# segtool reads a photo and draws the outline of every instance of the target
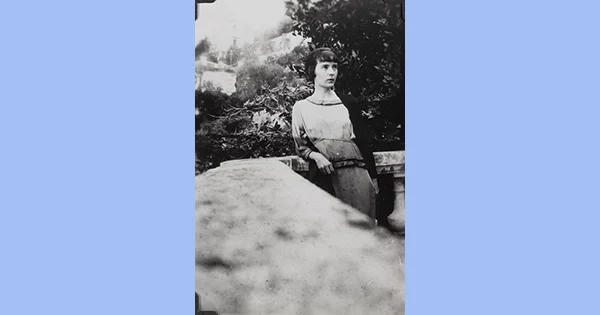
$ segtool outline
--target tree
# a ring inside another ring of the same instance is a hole
[[[342,60],[340,67],[340,75],[337,87],[356,96],[381,99],[390,97],[399,93],[404,84],[404,0],[322,0],[315,2],[308,0],[286,1],[288,14],[295,21],[294,28],[294,33],[309,38],[316,47],[331,47]]]
[[[242,57],[242,53],[241,49],[240,49],[234,45],[232,45],[228,50],[225,55],[223,60],[225,64],[232,66],[237,66],[239,61]]]
[[[211,47],[211,44],[208,38],[204,38],[196,45],[195,50],[195,58],[197,59],[202,55],[210,51]]]
[[[207,60],[214,63],[218,63],[219,61],[219,56],[218,52],[214,51],[211,51],[207,56]]]

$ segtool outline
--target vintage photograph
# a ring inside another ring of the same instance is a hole
[[[195,0],[195,293],[197,314],[242,314],[253,315],[284,314],[405,314],[405,2],[400,0]]]

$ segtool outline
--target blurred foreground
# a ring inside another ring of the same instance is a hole
[[[247,163],[219,167],[196,177],[196,290],[201,297],[203,310],[214,310],[222,314],[266,315],[271,314],[379,314],[404,315],[404,239],[392,235],[384,229],[372,229],[366,216],[314,186],[282,163],[255,160]]]

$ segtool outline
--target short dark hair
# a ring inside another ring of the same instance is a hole
[[[323,47],[325,48],[319,48],[314,50],[306,56],[305,61],[305,76],[309,82],[313,82],[315,78],[315,70],[318,62],[331,62],[338,63],[338,59],[335,53],[329,48]]]

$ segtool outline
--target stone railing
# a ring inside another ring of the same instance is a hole
[[[375,163],[378,174],[385,175],[391,175],[393,178],[394,202],[393,211],[388,218],[390,225],[398,230],[403,230],[405,225],[405,151],[384,151],[382,152],[374,152]],[[256,160],[273,160],[281,162],[289,167],[296,172],[306,177],[308,170],[308,162],[297,156],[284,156],[286,157],[262,158]],[[233,165],[246,162],[253,159],[247,159],[245,160],[233,160],[220,163],[224,166]]]
[[[373,229],[370,218],[323,191],[292,170],[298,161],[284,164],[270,159],[251,159],[243,161],[225,163],[196,177],[195,243],[196,247],[196,290],[203,311],[215,311],[221,314],[341,314],[350,315],[369,314],[404,315],[404,240],[381,228]],[[388,159],[378,153],[379,168],[382,172],[396,172],[396,166],[392,171],[393,153]]]

